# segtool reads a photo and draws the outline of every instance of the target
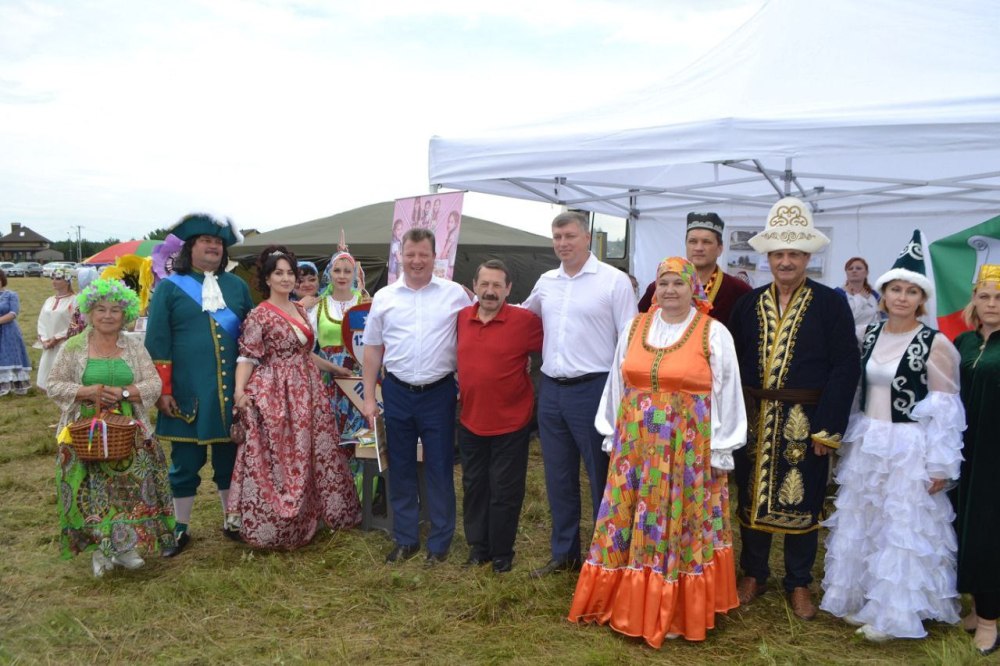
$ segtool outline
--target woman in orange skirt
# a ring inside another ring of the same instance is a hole
[[[729,513],[727,472],[733,468],[732,451],[744,445],[747,426],[737,359],[729,330],[707,315],[711,307],[691,262],[673,256],[659,264],[654,309],[638,315],[622,333],[595,423],[611,456],[608,478],[588,558],[581,571],[568,619],[573,622],[598,622],[626,635],[643,638],[651,647],[660,648],[665,637],[701,641],[715,624],[715,615],[738,606]]]

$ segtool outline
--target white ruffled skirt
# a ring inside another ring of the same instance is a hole
[[[962,433],[965,427],[964,411],[957,395],[932,392],[911,411],[917,423],[894,423],[872,419],[862,414],[854,414],[844,438],[846,453],[839,464],[836,479],[840,486],[835,503],[835,513],[823,523],[830,531],[826,541],[825,576],[822,585],[825,592],[820,608],[838,617],[849,615],[883,633],[897,638],[921,638],[927,635],[921,621],[931,619],[949,623],[958,622],[959,603],[956,588],[956,563],[957,541],[952,524],[954,513],[945,492],[928,495],[931,478],[957,478],[961,461]]]

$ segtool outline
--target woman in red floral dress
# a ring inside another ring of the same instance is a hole
[[[310,543],[321,520],[331,529],[350,528],[361,522],[360,505],[344,451],[338,446],[339,438],[327,390],[320,377],[320,369],[329,370],[329,362],[312,353],[315,340],[304,309],[289,298],[296,281],[297,261],[283,246],[269,246],[257,260],[259,288],[266,298],[243,322],[234,398],[239,423],[245,430],[245,439],[238,452],[229,499],[227,525],[238,526],[243,539],[252,546],[273,549],[294,549]]]

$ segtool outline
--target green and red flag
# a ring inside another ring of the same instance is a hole
[[[935,283],[939,329],[952,339],[968,328],[962,318],[962,311],[971,299],[972,287],[980,266],[984,263],[1000,263],[1000,215],[970,228],[931,243],[930,251]]]

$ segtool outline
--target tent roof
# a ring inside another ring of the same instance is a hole
[[[262,233],[248,238],[242,243],[231,248],[230,253],[233,257],[244,257],[258,253],[269,244],[282,244],[299,256],[328,257],[336,247],[341,229],[345,231],[347,243],[355,255],[387,256],[395,202],[388,201],[365,206],[322,218]],[[534,247],[551,249],[551,239],[474,217],[462,215],[460,248],[468,249],[473,246],[508,247]]]
[[[722,44],[683,71],[611,104],[540,124],[465,138],[431,138],[429,172],[432,185],[552,202],[622,216],[652,216],[721,204],[764,210],[788,192],[812,201],[816,212],[856,211],[870,208],[889,214],[1000,210],[1000,41],[995,38],[1000,6],[995,0],[959,0],[947,3],[915,3],[910,0],[839,0],[833,3],[772,0]]]

